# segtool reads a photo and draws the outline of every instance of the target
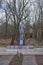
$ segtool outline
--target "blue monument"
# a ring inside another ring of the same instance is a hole
[[[19,29],[20,34],[19,41],[19,45],[25,45],[25,41],[24,37],[25,37],[24,31],[25,27],[24,22],[20,22]]]

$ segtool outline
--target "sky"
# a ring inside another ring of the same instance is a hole
[[[0,8],[0,18],[1,20],[1,16],[2,18],[5,14],[4,10]]]

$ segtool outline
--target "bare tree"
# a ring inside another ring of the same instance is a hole
[[[42,20],[43,14],[42,16],[43,9],[42,11],[43,7],[43,1],[40,0],[36,3],[38,3],[39,12],[39,16],[38,20],[40,32],[40,41],[42,41],[42,24],[43,18]]]
[[[42,19],[43,15],[42,12],[43,12],[42,8],[43,10],[43,0],[36,0],[37,8],[37,12],[39,12],[35,14],[35,20],[34,27],[34,31],[36,34],[36,39],[40,40],[41,42],[42,40],[42,31],[43,23],[42,25],[43,21],[43,17]],[[38,15],[37,16],[37,14],[38,14]]]
[[[2,2],[6,4],[6,7],[4,7],[5,13],[6,13],[6,20],[8,22],[7,17],[9,15],[9,19],[11,19],[11,21],[13,21],[14,24],[14,33],[12,34],[12,40],[11,40],[11,44],[13,44],[14,43],[14,39],[17,39],[18,36],[19,36],[19,25],[21,21],[26,20],[28,16],[28,18],[30,13],[27,14],[25,14],[27,12],[27,9],[29,11],[29,8],[28,5],[30,3],[30,0],[23,0],[22,1],[20,0],[20,1],[18,0],[18,2],[19,4],[17,4],[17,0],[12,0],[12,2],[10,0],[8,1],[5,0]],[[7,34],[7,24],[6,24],[6,34]],[[13,20],[12,19],[11,16],[13,16]],[[8,14],[8,12],[10,13]],[[10,15],[9,14],[10,14]]]

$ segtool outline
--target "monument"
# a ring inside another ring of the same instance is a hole
[[[25,45],[25,41],[24,36],[25,36],[24,31],[25,27],[24,22],[20,22],[19,29],[20,34],[19,41],[19,45]]]

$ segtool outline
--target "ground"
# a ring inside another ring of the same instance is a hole
[[[25,45],[30,45],[39,46],[43,44],[41,42],[39,43],[40,42],[33,39],[27,39],[26,42],[27,44]],[[0,48],[3,44],[5,46],[10,45],[11,41],[11,39],[5,39],[7,40],[3,39],[0,39]],[[35,60],[36,59],[38,65],[43,65],[43,56],[35,56]],[[15,61],[15,58],[18,56],[14,56],[14,57],[11,62],[10,65],[15,65],[13,64],[18,65],[16,64],[21,65],[22,65],[22,61],[19,63]],[[3,59],[4,61],[5,56],[0,56],[0,59]],[[18,42],[14,41],[14,45]],[[23,56],[21,56],[21,59],[23,59]]]
[[[17,56],[19,55],[15,55],[9,65],[22,65],[23,57],[23,55]]]
[[[0,39],[0,45],[3,46],[1,45],[6,46],[11,44],[11,39]],[[14,40],[14,45],[17,44],[16,40],[15,42]]]
[[[28,39],[25,41],[26,45],[31,45],[38,46],[43,45],[43,41],[41,42],[37,41],[34,39]],[[5,46],[10,45],[11,41],[11,39],[0,39],[0,45],[4,45]],[[15,39],[14,41],[14,45],[17,45],[17,41]]]
[[[39,65],[43,65],[43,56],[35,56],[36,58],[37,64]]]
[[[14,56],[13,57],[10,63],[9,63],[9,65],[22,65],[22,63],[24,63],[25,61],[23,61],[24,58],[26,60],[26,62],[29,64],[29,63],[32,63],[33,60],[32,59],[33,56],[30,56],[28,55],[27,58],[26,57],[23,57],[23,55],[20,56],[20,58],[21,60],[17,59],[18,56],[17,55]],[[36,61],[38,65],[43,65],[43,56],[35,56]],[[4,61],[6,65],[8,63],[9,60],[8,60],[11,56],[0,56],[0,60],[2,62]],[[4,65],[1,62],[0,65]],[[6,60],[6,58],[8,59]],[[5,59],[6,61],[4,61]],[[25,63],[26,65],[28,65]],[[31,58],[29,59],[29,58]],[[28,63],[28,62],[30,62]],[[26,59],[25,58],[26,58]],[[28,58],[28,59],[27,58]],[[8,60],[8,61],[7,60]],[[28,60],[28,61],[27,61]],[[30,61],[31,60],[31,61]],[[19,62],[20,61],[20,62]],[[6,62],[7,62],[7,63]]]

